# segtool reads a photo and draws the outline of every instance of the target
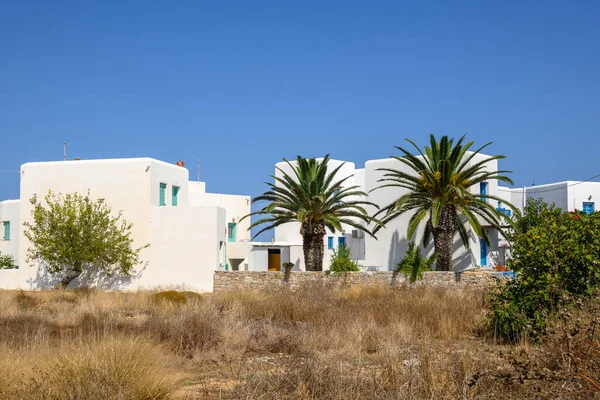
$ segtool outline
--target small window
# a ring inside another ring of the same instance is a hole
[[[595,210],[595,203],[593,202],[584,202],[583,205],[583,210],[582,208],[583,213],[590,214],[594,212]]]
[[[172,206],[177,206],[178,204],[178,196],[179,190],[180,188],[176,186],[172,186]]]
[[[163,183],[160,183],[159,192],[159,206],[166,206],[166,192],[167,184]]]
[[[498,207],[495,209],[501,213],[505,214],[506,216],[511,217],[512,212],[510,211],[512,210],[502,207],[502,202],[500,201],[498,201]]]
[[[483,197],[487,195],[487,191],[488,183],[486,182],[481,182],[480,185],[480,193],[481,197],[479,198],[483,201],[486,201],[486,197]]]
[[[328,249],[333,249],[334,243],[333,245],[334,241],[334,237],[333,236],[329,236],[328,239],[327,244],[328,242]]]
[[[6,240],[10,240],[10,221],[4,221],[3,224],[4,232],[3,239]]]
[[[338,236],[338,247],[346,244],[346,238],[344,236],[340,236],[339,238]]]
[[[236,242],[236,232],[237,224],[235,223],[228,223],[228,242]]]

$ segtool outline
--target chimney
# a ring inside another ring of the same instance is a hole
[[[180,160],[176,162],[176,165],[182,167],[184,167],[185,163],[184,161]]]

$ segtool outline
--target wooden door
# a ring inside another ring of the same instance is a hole
[[[279,249],[269,249],[268,252],[268,270],[271,271],[280,271],[281,269],[281,253]]]

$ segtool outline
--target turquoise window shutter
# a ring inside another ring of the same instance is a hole
[[[329,236],[328,239],[328,249],[333,249],[333,242],[334,244],[333,238],[334,240],[333,236]]]
[[[235,223],[228,223],[228,242],[236,242],[236,236],[237,224]]]
[[[178,193],[180,188],[176,186],[173,186],[172,189],[172,206],[177,206],[178,204]]]
[[[10,221],[6,221],[3,223],[4,229],[4,237],[3,235],[4,240],[10,240]]]
[[[166,189],[167,185],[164,183],[160,183],[159,194],[159,206],[166,206]]]
[[[342,236],[340,237],[338,237],[338,246],[345,245],[346,242],[346,238]]]

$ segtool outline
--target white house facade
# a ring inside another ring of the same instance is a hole
[[[597,200],[600,199],[600,182],[565,181],[555,183],[530,186],[519,188],[506,189],[510,192],[513,204],[522,210],[524,206],[523,199],[541,199],[549,204],[553,204],[564,211],[578,211],[590,213],[598,210],[596,204]]]
[[[231,222],[250,211],[249,197],[205,193],[203,182],[190,182],[188,170],[180,166],[148,158],[88,160],[28,163],[21,166],[20,202],[0,202],[0,221],[10,221],[10,240],[0,241],[0,251],[15,255],[20,269],[11,271],[0,271],[0,288],[42,289],[54,286],[58,278],[47,274],[41,265],[27,262],[27,250],[31,244],[24,234],[23,223],[31,221],[32,204],[28,201],[34,194],[41,200],[48,192],[89,194],[94,199],[103,198],[115,213],[122,211],[124,219],[131,223],[134,246],[151,245],[140,253],[141,262],[132,277],[115,276],[110,278],[89,273],[82,275],[74,285],[87,285],[113,289],[130,290],[165,287],[177,287],[200,291],[211,291],[214,270],[227,268],[228,226],[239,233],[242,239],[247,235]]]

